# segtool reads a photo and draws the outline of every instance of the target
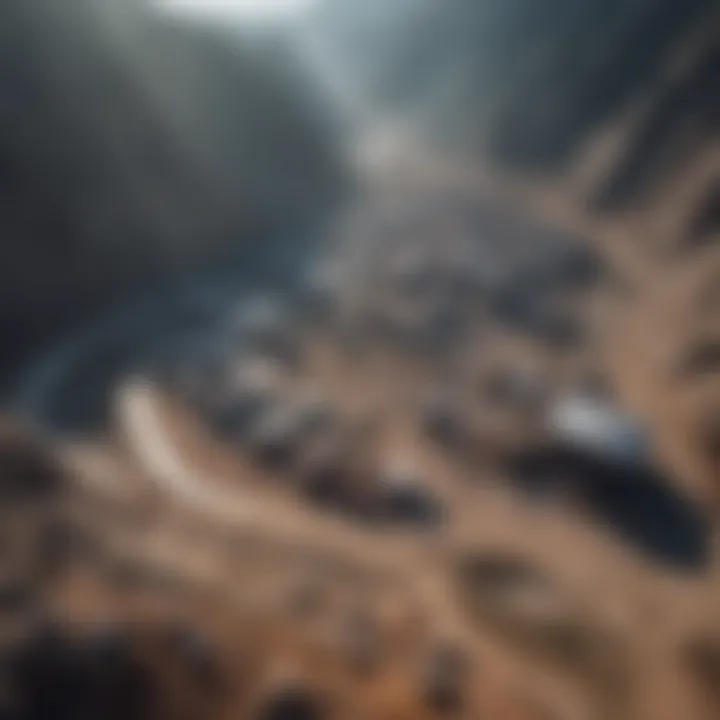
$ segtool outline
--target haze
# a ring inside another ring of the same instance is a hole
[[[160,6],[171,11],[194,16],[227,19],[235,19],[239,21],[264,22],[270,22],[283,19],[303,13],[315,4],[315,0],[156,0]]]

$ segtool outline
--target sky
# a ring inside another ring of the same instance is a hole
[[[205,17],[213,17],[250,22],[271,22],[301,13],[315,4],[316,0],[155,0],[159,5],[166,9],[184,14]]]

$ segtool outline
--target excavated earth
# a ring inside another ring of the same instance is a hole
[[[640,242],[629,248],[618,230],[578,211],[558,193],[476,173],[414,153],[372,182],[330,232],[330,241],[293,289],[198,291],[169,300],[155,322],[135,307],[126,312],[141,323],[108,319],[30,374],[17,403],[46,440],[35,440],[7,425],[1,451],[7,561],[1,593],[6,671],[2,710],[9,717],[297,718],[599,718],[711,720],[720,712],[720,576],[716,548],[718,402],[712,321],[692,310],[713,287],[712,252],[681,264]],[[649,436],[648,472],[631,465],[597,465],[562,451],[567,438],[546,420],[562,399],[582,394],[625,413]]]

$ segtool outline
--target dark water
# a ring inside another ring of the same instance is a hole
[[[563,488],[576,498],[585,511],[611,533],[620,537],[653,561],[677,569],[695,571],[703,569],[710,560],[710,523],[699,505],[681,493],[662,471],[649,465],[626,464],[571,451],[556,450],[547,453],[529,454],[512,463],[511,470],[520,490],[536,498]]]
[[[153,360],[163,349],[176,344],[183,338],[199,343],[213,341],[213,327],[224,313],[255,293],[270,291],[286,294],[292,293],[300,276],[313,254],[314,244],[303,238],[293,238],[278,250],[278,243],[269,243],[271,254],[259,252],[255,258],[227,259],[191,274],[141,288],[111,309],[88,321],[79,323],[59,341],[53,341],[29,363],[11,387],[8,404],[24,419],[50,433],[65,435],[85,435],[104,428],[108,420],[112,391],[118,380],[135,372],[150,371]]]

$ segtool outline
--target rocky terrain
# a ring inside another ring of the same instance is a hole
[[[414,107],[418,122],[388,143],[382,128],[367,128],[354,170],[355,192],[313,232],[313,252],[297,240],[293,252],[263,210],[262,172],[248,194],[255,224],[273,244],[231,252],[238,264],[223,261],[223,233],[208,236],[179,221],[187,246],[170,234],[156,260],[166,282],[134,292],[147,264],[130,262],[115,304],[74,315],[77,328],[48,345],[9,385],[8,418],[0,434],[0,488],[5,552],[0,568],[3,678],[0,711],[13,720],[60,718],[499,718],[511,720],[714,720],[720,712],[720,594],[717,533],[720,414],[716,181],[719,166],[712,123],[715,33],[711,3],[595,4],[552,3],[565,23],[544,23],[519,1],[504,14],[485,1],[484,20],[537,25],[537,42],[562,49],[536,66],[533,83],[517,60],[517,94],[506,92],[507,117],[470,152],[466,134],[447,142],[448,126]],[[194,50],[186,67],[198,69],[198,86],[188,95],[185,76],[169,81],[181,51],[141,42],[175,118],[209,127],[198,147],[222,190],[240,160],[225,157],[225,122]],[[528,87],[566,103],[538,138],[537,115],[512,109]],[[309,155],[277,152],[290,174],[326,178],[325,151],[298,143]],[[468,31],[449,67],[467,67],[473,29],[458,0],[443,22]],[[566,53],[581,51],[577,83],[550,91]],[[287,205],[268,201],[268,213],[301,224],[291,200],[305,182],[288,177]],[[198,272],[165,273],[167,257],[205,259]],[[169,207],[197,220],[188,196],[179,191]],[[173,189],[183,176],[173,164],[156,186]],[[114,189],[120,197],[151,198],[148,188]],[[8,291],[32,293],[21,278],[8,273]],[[602,54],[599,28],[614,40],[612,59]],[[22,269],[27,262],[11,242],[6,251]],[[49,300],[64,295],[38,278]],[[255,148],[270,162],[273,140]],[[509,158],[499,132],[522,157]],[[27,306],[6,305],[21,320]],[[205,219],[228,218],[211,206]],[[488,77],[495,66],[477,62]]]
[[[56,462],[64,471],[65,495],[49,503],[62,511],[68,548],[61,566],[7,608],[22,617],[26,634],[9,644],[10,666],[48,678],[15,680],[8,712],[24,717],[116,711],[122,716],[203,717],[326,717],[712,718],[716,712],[717,565],[713,527],[714,472],[702,468],[702,449],[677,445],[681,421],[641,402],[672,403],[674,385],[706,383],[703,351],[675,357],[661,399],[629,380],[646,374],[606,343],[650,315],[616,295],[633,276],[575,235],[508,211],[497,197],[482,202],[434,187],[420,195],[421,174],[413,171],[414,186],[365,197],[336,229],[337,242],[317,259],[294,289],[243,292],[194,306],[186,296],[181,317],[144,337],[132,364],[114,377],[103,427],[95,414],[71,423],[64,412],[93,381],[85,369],[55,378],[34,415],[60,440]],[[26,451],[3,476],[11,481],[38,451]],[[27,521],[18,528],[43,549],[45,536]],[[36,696],[48,698],[53,710],[35,708]],[[535,254],[522,244],[529,234],[536,240]]]

